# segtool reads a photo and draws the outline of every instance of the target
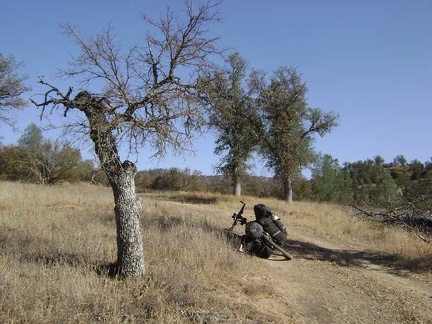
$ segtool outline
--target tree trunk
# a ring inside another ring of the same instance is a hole
[[[292,184],[292,180],[290,176],[289,176],[284,179],[284,200],[288,203],[292,203],[293,201],[293,195]]]
[[[239,179],[239,177],[237,173],[237,168],[234,168],[232,171],[232,185],[233,195],[237,196],[241,196],[241,183]]]
[[[134,177],[136,173],[136,168],[134,164],[126,160],[122,165],[122,171],[116,179],[110,181],[113,190],[115,203],[115,209],[114,207],[117,229],[117,273],[123,276],[140,275],[145,275],[145,266],[142,242],[142,236],[140,228],[140,216],[141,202],[140,198],[136,196],[135,189]]]
[[[85,112],[90,124],[90,136],[95,146],[95,151],[100,161],[101,166],[108,178],[113,191],[115,207],[114,207],[117,229],[117,256],[116,273],[124,277],[145,274],[145,266],[142,242],[142,236],[140,228],[140,214],[141,202],[136,195],[134,178],[137,171],[135,166],[132,162],[128,161],[121,163],[117,148],[117,144],[109,123],[104,115],[102,107],[96,104],[89,105]]]
[[[233,194],[236,196],[241,196],[241,183],[239,181],[235,181],[237,182],[233,184]]]

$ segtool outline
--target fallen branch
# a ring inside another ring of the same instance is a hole
[[[432,241],[428,238],[432,233],[432,210],[427,204],[424,198],[420,198],[416,200],[409,202],[400,206],[394,206],[390,205],[390,207],[386,209],[375,209],[369,206],[364,202],[360,203],[365,207],[361,207],[358,205],[349,205],[354,209],[358,211],[357,215],[367,216],[368,218],[387,224],[400,226],[410,231],[419,233],[418,235],[425,243],[429,243]]]

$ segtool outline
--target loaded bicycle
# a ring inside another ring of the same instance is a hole
[[[273,214],[269,208],[262,204],[255,205],[254,210],[256,219],[252,221],[248,221],[243,215],[246,204],[242,201],[239,202],[243,205],[242,206],[239,211],[231,216],[233,220],[231,227],[225,230],[228,238],[234,240],[240,244],[239,250],[263,258],[269,258],[274,252],[278,252],[284,256],[288,261],[294,258],[285,248],[288,245],[286,228],[277,216]],[[243,235],[235,234],[234,229],[238,224],[245,225],[245,230]]]

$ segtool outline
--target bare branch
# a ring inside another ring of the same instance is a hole
[[[364,207],[363,208],[356,205],[351,205],[351,207],[358,211],[360,215],[364,215],[371,219],[379,221],[388,224],[400,226],[410,231],[418,232],[419,237],[426,242],[428,242],[426,233],[432,234],[432,209],[428,206],[424,197],[420,197],[415,200],[399,206],[394,206],[389,203],[389,208],[382,210],[372,208],[363,203]],[[427,205],[427,208],[423,207]]]
[[[64,117],[73,109],[84,112],[87,117],[92,116],[99,109],[101,113],[99,117],[117,139],[117,143],[128,143],[130,151],[138,152],[138,146],[148,144],[156,150],[156,155],[161,156],[169,146],[179,150],[185,149],[194,129],[199,129],[205,122],[198,92],[197,78],[213,64],[209,60],[211,54],[220,55],[223,51],[216,47],[217,37],[209,37],[207,25],[220,19],[214,10],[221,1],[210,1],[194,7],[193,1],[187,0],[184,14],[178,19],[168,6],[158,21],[144,15],[143,20],[156,29],[155,34],[147,33],[144,43],[134,45],[125,50],[121,48],[110,26],[94,37],[87,38],[81,34],[76,26],[65,24],[61,26],[65,34],[73,39],[79,48],[79,54],[72,57],[68,68],[62,71],[61,75],[79,81],[80,89],[96,86],[88,99],[78,96],[87,92],[79,91],[75,95],[72,87],[64,92],[40,78],[39,82],[48,88],[39,102],[31,101],[38,107],[42,108],[41,117],[45,114],[48,107],[52,109],[61,109]]]

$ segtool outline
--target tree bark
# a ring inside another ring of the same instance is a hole
[[[117,230],[117,256],[116,273],[121,276],[125,277],[145,274],[145,266],[140,225],[140,215],[141,201],[136,195],[134,178],[137,172],[136,167],[132,162],[128,161],[121,163],[112,129],[100,106],[95,105],[88,105],[85,112],[89,122],[90,130],[90,136],[95,146],[95,151],[99,159],[102,168],[108,178],[113,191],[115,207],[114,208]]]
[[[290,176],[289,176],[284,179],[284,200],[288,203],[292,203],[293,201],[293,193],[292,184],[292,180]]]
[[[236,196],[241,196],[241,183],[237,180],[233,185],[233,194]]]
[[[237,197],[241,196],[241,183],[239,179],[240,178],[238,174],[238,167],[234,167],[232,171],[232,189],[233,195],[237,196]]]
[[[140,216],[141,202],[140,198],[136,196],[134,177],[136,173],[136,168],[134,164],[126,160],[122,165],[123,169],[115,181],[110,181],[114,196],[115,204],[114,208],[117,228],[117,273],[123,276],[138,275],[145,275],[145,266],[142,241],[142,236],[140,228]]]

